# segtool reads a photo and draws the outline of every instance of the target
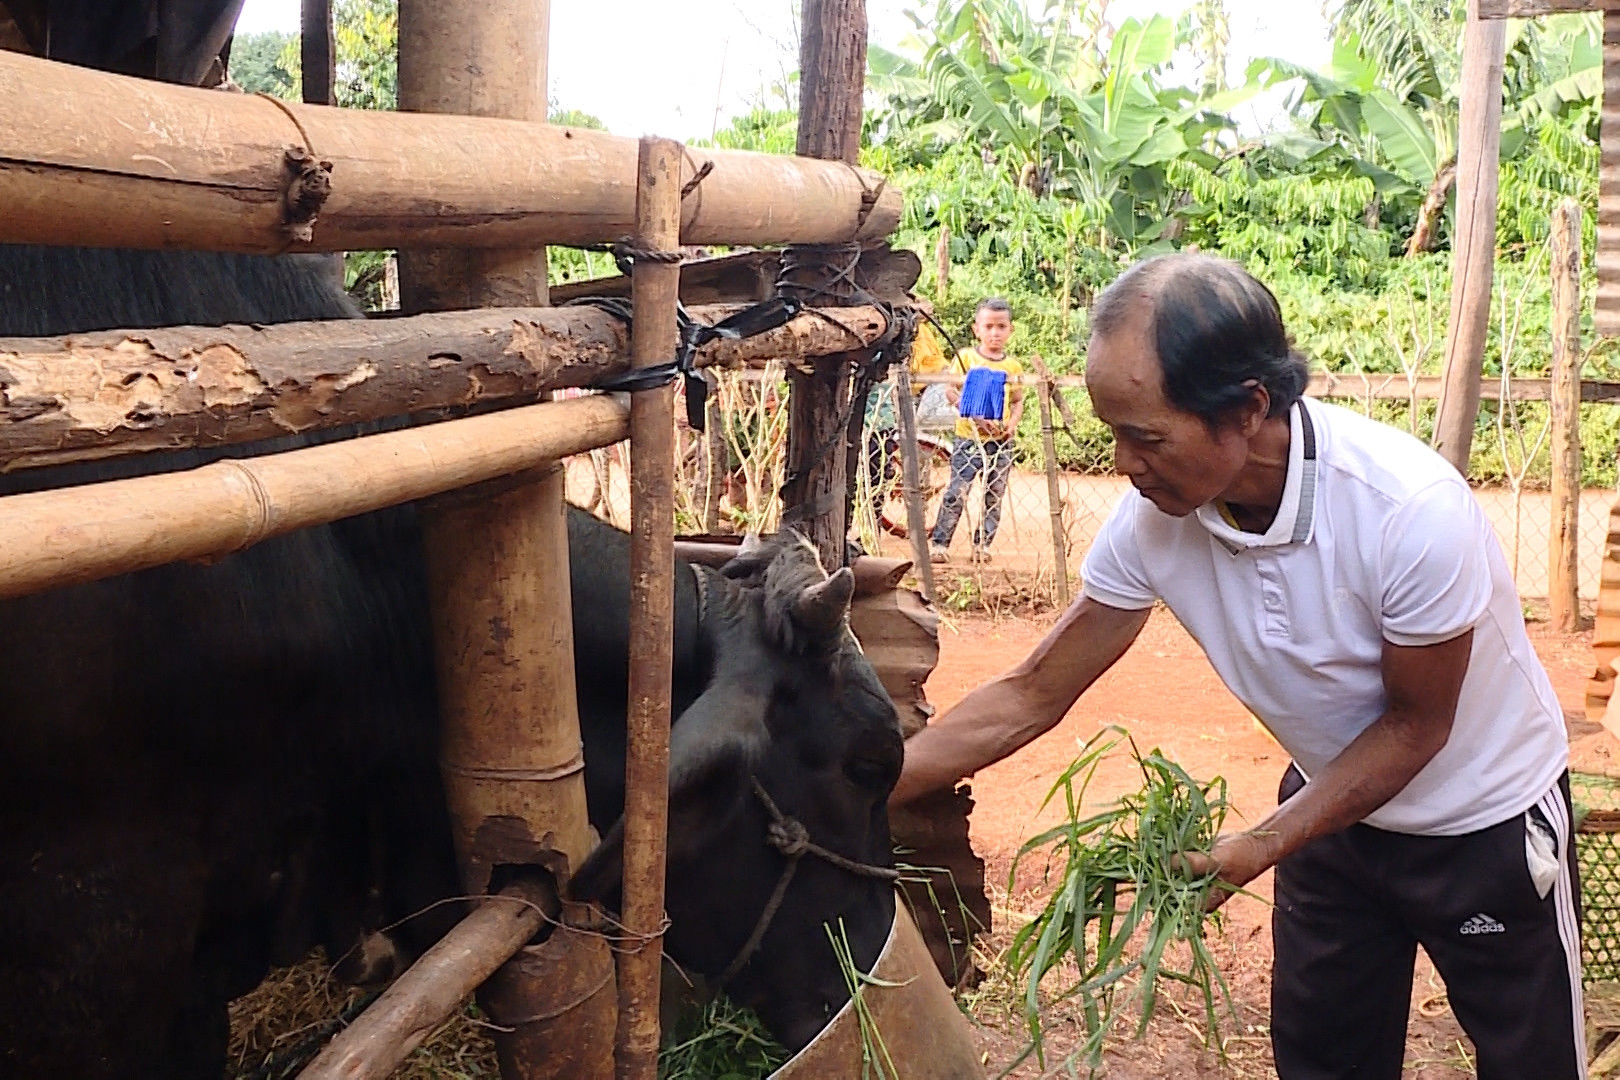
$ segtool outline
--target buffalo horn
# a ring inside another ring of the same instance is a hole
[[[836,632],[847,615],[854,589],[854,574],[848,567],[844,567],[820,583],[806,587],[795,604],[794,613],[798,623],[814,633],[829,636]]]

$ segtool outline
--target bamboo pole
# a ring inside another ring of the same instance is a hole
[[[0,599],[158,566],[172,561],[218,557],[297,529],[421,498],[525,469],[623,439],[627,430],[627,407],[620,398],[591,396],[254,458],[223,460],[194,470],[0,497]]]
[[[1579,425],[1581,348],[1580,322],[1581,208],[1572,200],[1565,199],[1553,212],[1551,227],[1552,316],[1551,413],[1551,486],[1552,516],[1549,541],[1549,622],[1558,630],[1571,633],[1579,627],[1578,552],[1582,457]]]
[[[659,1000],[665,878],[673,626],[673,385],[634,394],[631,410],[631,511],[632,515],[628,717],[623,848],[623,919],[632,943],[619,955],[619,1022],[616,1075],[622,1080],[656,1080],[659,1042]],[[673,251],[679,244],[682,146],[675,141],[648,137],[639,146],[636,246],[651,253]],[[633,269],[632,367],[654,366],[673,355],[677,343],[678,263],[638,258]]]
[[[1039,406],[1044,467],[1050,515],[1055,581],[1059,605],[1066,609],[1071,601],[1067,568],[1067,550],[1062,518],[1062,500],[1055,446],[1052,400],[1054,389],[1049,380],[1042,380],[1038,385]]]
[[[403,0],[399,8],[399,108],[404,112],[484,118],[545,123],[548,116],[547,84],[550,0],[483,0],[472,6],[441,0]],[[548,304],[547,260],[544,245],[531,241],[493,247],[431,247],[413,238],[400,246],[402,308],[412,311]]]
[[[561,891],[594,842],[587,813],[572,641],[571,581],[562,470],[554,465],[499,488],[461,492],[424,512],[423,523],[442,711],[441,762],[463,884],[473,894],[491,891],[497,866],[535,866],[550,873]],[[454,116],[458,126],[532,120],[535,133],[545,135],[549,0],[487,0],[475,5],[403,0],[400,6],[400,102],[403,109]],[[510,1080],[603,1080],[612,1074],[613,995],[601,995],[588,973],[611,967],[609,947],[601,937],[553,935],[551,964],[506,963],[480,992],[479,1001],[497,1026],[495,1040],[502,1076]],[[431,242],[417,235],[400,252],[401,305],[408,311],[547,303],[546,258],[536,238],[518,238],[477,251],[425,249]]]
[[[923,596],[930,602],[934,600],[935,586],[927,538],[925,509],[921,495],[920,468],[918,449],[918,429],[908,362],[896,368],[896,404],[901,437],[903,495],[906,507],[908,531]]]
[[[560,465],[552,464],[517,476],[502,490],[467,489],[437,501],[423,518],[443,718],[440,755],[465,889],[475,895],[488,891],[494,866],[536,863],[555,869],[554,854],[562,854],[568,867],[577,867],[593,847],[587,813],[571,639],[572,629],[563,474]]]
[[[629,336],[623,323],[597,307],[579,306],[559,309],[527,307],[446,312],[398,318],[295,323],[267,326],[193,327],[114,331],[41,339],[0,339],[0,471],[169,449],[239,444],[301,431],[334,428],[395,415],[429,413],[458,406],[530,403],[545,390],[586,386],[628,368]],[[803,314],[781,327],[750,339],[713,341],[697,351],[697,364],[726,366],[829,354],[847,349],[851,339],[874,341],[888,326],[880,309],[865,307]],[[717,323],[741,305],[710,305],[689,309],[700,322]]]
[[[1479,412],[1481,372],[1491,309],[1506,24],[1500,20],[1481,21],[1476,0],[1471,0],[1464,32],[1458,151],[1456,229],[1454,235],[1454,270],[1442,392],[1436,421],[1434,447],[1466,476],[1473,434]]]
[[[545,906],[556,907],[556,896],[523,882],[507,888],[497,897],[489,898],[420,957],[405,973],[398,977],[356,1021],[341,1032],[300,1072],[300,1080],[381,1080],[391,1075],[434,1029],[444,1022],[468,996],[542,928],[546,917]]]
[[[513,120],[324,108],[133,79],[0,51],[0,115],[7,117],[0,149],[0,242],[277,253],[419,247],[517,248],[616,241],[634,230],[636,141],[599,132]],[[684,154],[681,182],[691,183],[707,162],[713,165],[683,206],[683,244],[833,243],[886,237],[898,225],[902,195],[877,175],[844,163],[705,148]],[[330,188],[307,240],[288,224],[287,195],[294,168],[289,147],[315,167],[330,161]],[[505,31],[489,36],[498,49],[512,48]],[[401,59],[402,92],[411,61]]]

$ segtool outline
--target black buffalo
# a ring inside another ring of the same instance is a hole
[[[226,1003],[317,944],[344,956],[364,934],[458,891],[438,765],[438,710],[420,537],[413,507],[400,507],[277,538],[209,565],[179,564],[0,603],[0,1076],[218,1077],[227,1036]],[[822,845],[867,864],[892,863],[885,800],[901,765],[902,741],[893,705],[846,628],[850,576],[826,577],[808,544],[782,536],[719,571],[677,566],[668,952],[687,969],[715,976],[736,957],[782,872],[784,857],[765,843],[768,822],[754,779]],[[321,261],[0,246],[0,337],[165,323],[262,322],[353,314]],[[576,511],[569,518],[577,678],[592,823],[608,840],[577,873],[576,888],[613,903],[619,875],[614,824],[622,809],[629,583],[627,536]],[[848,996],[822,926],[842,918],[860,964],[873,962],[893,919],[890,886],[813,859],[804,862],[755,956],[730,986],[790,1048],[806,1043]],[[209,450],[0,476],[0,494],[193,465],[238,451]],[[444,921],[407,921],[405,946],[419,950]]]

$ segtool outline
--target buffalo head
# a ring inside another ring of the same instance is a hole
[[[715,980],[729,975],[726,991],[753,1008],[790,1050],[804,1046],[849,998],[828,934],[847,937],[856,965],[868,971],[888,936],[893,918],[892,851],[885,803],[900,771],[904,746],[895,708],[847,626],[854,577],[847,568],[828,577],[809,543],[789,532],[749,547],[718,571],[695,567],[701,599],[700,633],[712,662],[706,686],[674,724],[671,740],[667,909],[671,922],[666,951],[683,969]],[[621,873],[622,820],[574,877],[576,894],[614,900]],[[806,849],[806,841],[835,858]]]

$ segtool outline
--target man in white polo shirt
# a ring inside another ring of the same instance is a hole
[[[1135,486],[1114,511],[1084,560],[1082,596],[1028,659],[976,691],[910,741],[894,804],[958,780],[1047,732],[1134,641],[1155,601],[1163,601],[1201,645],[1219,676],[1292,755],[1276,810],[1249,830],[1221,836],[1212,856],[1187,860],[1238,887],[1276,866],[1271,1037],[1281,1080],[1400,1077],[1416,947],[1422,943],[1446,983],[1451,1005],[1476,1047],[1480,1080],[1559,1080],[1584,1076],[1579,931],[1565,732],[1557,698],[1527,639],[1517,591],[1493,532],[1462,477],[1414,438],[1345,410],[1304,399],[1307,364],[1289,345],[1275,296],[1233,262],[1184,254],[1146,261],[1130,269],[1094,303],[1086,380],[1095,412],[1116,435],[1116,466]]]

